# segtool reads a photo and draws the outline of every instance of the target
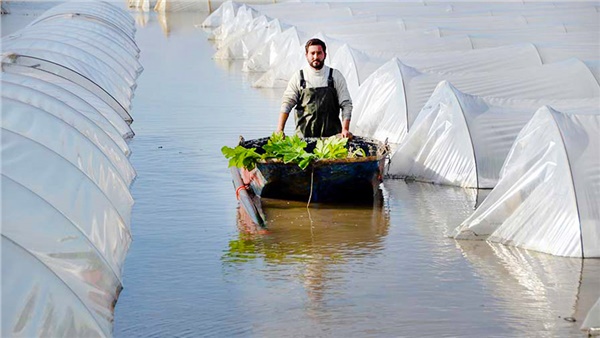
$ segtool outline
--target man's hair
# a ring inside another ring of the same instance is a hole
[[[321,40],[317,38],[313,38],[313,39],[308,40],[305,46],[305,52],[308,53],[308,50],[310,46],[317,45],[322,47],[324,53],[326,53],[326,47],[325,43]]]

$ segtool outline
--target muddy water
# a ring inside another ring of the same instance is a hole
[[[236,144],[239,134],[249,138],[266,136],[275,128],[281,90],[258,90],[250,87],[254,75],[241,73],[239,64],[211,60],[214,49],[198,26],[207,14],[184,14],[164,16],[135,14],[138,23],[137,42],[142,51],[141,61],[146,69],[139,79],[133,110],[135,137],[131,143],[131,160],[139,175],[131,190],[136,200],[132,223],[134,240],[124,267],[124,288],[116,307],[114,335],[118,337],[228,336],[285,337],[319,336],[332,337],[440,336],[553,337],[581,336],[579,328],[585,315],[600,294],[600,260],[567,259],[483,242],[458,242],[446,236],[472,211],[477,199],[474,191],[393,180],[383,182],[384,201],[379,205],[353,208],[313,204],[309,209],[302,203],[265,200],[265,211],[269,219],[268,232],[252,227],[240,212],[226,164],[219,147]],[[564,317],[575,317],[575,324]]]

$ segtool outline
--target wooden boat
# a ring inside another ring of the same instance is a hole
[[[382,179],[386,156],[389,150],[386,144],[375,140],[355,136],[346,144],[351,149],[362,148],[367,156],[363,157],[329,160],[321,160],[313,162],[304,170],[294,163],[285,163],[278,159],[260,160],[257,164],[256,168],[250,171],[243,169],[232,168],[232,173],[234,180],[241,178],[242,184],[238,184],[236,188],[238,199],[241,190],[245,190],[242,197],[247,201],[242,203],[250,205],[253,197],[245,195],[250,192],[256,196],[267,198],[271,198],[304,201],[311,203],[332,202],[360,203],[371,202],[381,194],[379,187]],[[242,137],[239,145],[248,148],[255,148],[258,153],[262,150],[262,146],[267,143],[269,137],[245,141]],[[307,151],[312,152],[318,138],[306,138],[307,145]],[[245,207],[246,211],[261,216]]]

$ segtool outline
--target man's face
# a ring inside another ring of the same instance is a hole
[[[311,67],[318,70],[323,68],[324,62],[324,61],[326,57],[326,53],[325,53],[320,45],[312,45],[308,47],[308,52],[306,53],[306,57],[308,62]]]

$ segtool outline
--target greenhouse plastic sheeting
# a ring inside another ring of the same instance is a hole
[[[403,31],[398,30],[399,25],[397,23],[379,22],[375,22],[375,17],[359,18],[353,18],[331,23],[329,19],[325,23],[320,22],[312,23],[302,30],[303,35],[309,36],[321,33],[337,39],[342,39],[333,34],[348,34],[352,33],[352,36],[359,36],[355,31],[361,31],[372,32],[368,35],[374,35],[373,31],[386,28],[395,27],[397,30],[386,34],[389,37],[398,38],[407,34]],[[257,36],[266,28],[256,23],[266,17],[262,15],[258,17],[242,31],[232,35],[225,41],[221,44],[217,42],[217,49],[226,49],[225,51],[220,50],[214,55],[218,58],[241,58],[248,59],[253,53],[253,51],[243,55],[239,46],[246,44],[248,40],[256,40],[256,43],[265,43],[271,40],[264,39],[260,41]],[[287,23],[283,23],[278,19],[274,19],[279,27],[279,31],[272,33],[279,34],[291,26]],[[420,37],[424,37],[432,33],[428,32],[411,32],[411,34]],[[384,33],[378,33],[378,37]]]
[[[4,91],[2,97],[21,97],[20,101],[25,101],[37,107],[52,106],[59,110],[65,109],[68,111],[79,113],[84,120],[88,120],[92,122],[101,130],[109,136],[112,140],[126,155],[130,154],[130,150],[121,133],[102,115],[96,110],[84,101],[65,90],[42,81],[25,77],[17,77],[13,74],[4,73],[1,81]]]
[[[541,65],[541,61],[536,49],[532,44],[520,44],[491,48],[463,51],[454,51],[434,53],[411,53],[397,56],[404,64],[424,72],[486,72],[501,69],[512,69],[523,68]],[[365,53],[344,44],[333,56],[331,62],[332,67],[340,70],[346,79],[352,97],[356,97],[359,86],[376,70],[390,59],[389,53],[370,56],[375,53]]]
[[[387,175],[398,178],[409,178],[420,181],[474,188],[493,188],[498,181],[501,168],[518,133],[531,118],[537,109],[545,103],[567,112],[575,112],[582,109],[591,110],[600,103],[599,99],[561,100],[515,100],[477,97],[460,92],[449,83],[445,81],[440,83],[416,119],[413,127],[391,158]]]
[[[600,257],[600,211],[598,205],[600,198],[600,117],[598,110],[581,114],[562,114],[546,106],[539,109],[531,120],[520,132],[502,168],[498,184],[474,213],[456,229],[455,237],[459,239],[484,239],[565,257]]]
[[[386,48],[380,46],[377,48],[363,44],[361,47],[369,50],[369,55],[349,46],[344,39],[334,38],[319,31],[311,36],[303,34],[303,37],[297,34],[293,36],[293,41],[288,38],[279,40],[277,36],[273,37],[269,49],[274,51],[267,54],[273,57],[268,61],[259,59],[265,57],[266,53],[255,52],[246,63],[245,70],[264,71],[267,72],[252,84],[256,87],[285,87],[293,72],[303,67],[306,63],[304,45],[307,38],[316,37],[326,42],[328,58],[326,62],[337,68],[345,75],[350,75],[355,67],[364,75],[362,81],[371,73],[392,57],[403,53],[407,48],[402,46],[391,48],[389,42]],[[449,41],[451,45],[457,44],[459,50],[470,50],[466,40],[437,40],[445,42]],[[347,79],[351,94],[356,91],[358,85],[354,85],[355,79]],[[445,44],[441,49],[456,49]],[[438,48],[430,43],[428,48],[432,50]],[[424,50],[416,47],[410,47],[414,50]],[[276,52],[281,50],[287,51],[284,53]],[[424,52],[423,56],[430,56]]]
[[[76,3],[64,3],[47,10],[29,25],[32,26],[44,21],[58,19],[71,16],[79,16],[88,17],[99,23],[112,26],[119,29],[132,39],[135,33],[135,22],[131,16],[125,11],[106,2],[87,2],[84,7]]]
[[[221,26],[225,22],[229,22],[233,20],[237,11],[241,4],[231,1],[226,1],[209,15],[202,23],[202,27],[211,28],[215,28]],[[161,10],[165,10],[167,8],[161,8]]]
[[[457,88],[472,95],[524,99],[571,99],[600,97],[600,86],[587,66],[580,61],[574,59],[558,63],[512,70],[475,73],[452,73],[442,74],[424,73],[403,64],[400,60],[395,58],[382,66],[369,77],[361,86],[355,98],[353,98],[354,108],[351,128],[361,135],[395,143],[401,143],[423,106],[433,92],[439,82],[447,79]]]
[[[111,47],[126,50],[131,56],[139,57],[140,50],[133,39],[122,31],[114,27],[99,24],[96,22],[88,20],[77,16],[66,18],[60,20],[44,21],[36,25],[29,26],[23,30],[36,29],[39,27],[55,27],[61,29],[69,29],[84,34],[90,33],[112,39],[113,43]]]
[[[2,128],[12,130],[21,130],[28,133],[27,137],[31,138],[51,149],[57,153],[62,154],[72,147],[74,154],[78,154],[77,148],[91,142],[89,149],[97,148],[100,152],[90,152],[89,156],[98,157],[106,157],[111,164],[116,168],[126,185],[129,186],[137,174],[126,157],[115,145],[111,146],[111,142],[107,136],[96,138],[93,134],[93,129],[90,129],[91,138],[89,138],[59,117],[41,109],[32,106],[25,103],[4,97],[1,102],[2,106]],[[102,139],[104,143],[98,141]],[[77,159],[78,155],[73,158]],[[86,127],[84,124],[82,128]],[[65,142],[69,140],[72,142]]]
[[[116,168],[102,152],[89,142],[86,142],[68,129],[53,135],[63,137],[57,141],[39,135],[45,126],[47,131],[56,131],[56,127],[51,124],[42,125],[42,119],[31,121],[25,113],[22,120],[14,121],[18,118],[12,112],[4,118],[2,132],[9,137],[20,140],[25,145],[34,145],[32,149],[38,146],[53,154],[48,155],[60,157],[62,161],[81,171],[90,180],[94,183],[97,187],[110,201],[126,224],[130,222],[133,199],[129,191],[128,186]],[[31,154],[34,150],[28,151],[24,145],[22,150]],[[21,169],[24,174],[30,171]],[[24,161],[19,164],[29,164]],[[3,165],[3,171],[8,170]],[[29,126],[26,122],[32,122]]]
[[[128,155],[130,151],[129,147],[125,141],[115,131],[111,137],[108,131],[104,130],[88,118],[63,102],[45,93],[20,85],[2,81],[2,99],[11,99],[15,101],[19,101],[29,106],[37,108],[58,118],[71,125],[102,149],[108,154],[115,152],[120,150],[124,155]],[[8,105],[4,108],[13,109],[13,106]]]
[[[89,33],[83,34],[55,27],[47,27],[44,25],[41,27],[36,27],[36,29],[29,29],[4,38],[2,42],[7,43],[15,39],[22,40],[28,39],[45,41],[46,40],[59,42],[82,50],[91,55],[101,60],[127,80],[128,83],[134,83],[138,75],[135,62],[137,60],[128,54],[123,52],[118,52],[110,45],[115,45],[113,41],[108,41],[102,37],[96,37]]]
[[[264,44],[268,43],[275,36],[280,33],[285,29],[278,19],[270,20],[263,15],[254,19],[252,26],[246,34],[241,34],[234,36],[227,40],[219,44],[219,49],[214,56],[215,59],[247,59],[259,48]]]
[[[375,37],[369,36],[365,36],[363,41],[346,37],[332,37],[321,32],[298,39],[302,42],[294,46],[287,47],[292,44],[288,41],[284,41],[286,47],[281,46],[277,46],[277,39],[273,39],[271,49],[287,51],[284,53],[280,52],[275,56],[270,59],[268,69],[276,74],[275,78],[285,78],[289,79],[291,77],[290,70],[296,70],[301,68],[306,62],[304,45],[307,40],[314,37],[319,38],[327,44],[327,55],[336,55],[340,49],[347,44],[351,45],[359,45],[365,50],[379,52],[383,54],[384,52],[388,55],[402,55],[410,52],[417,53],[429,53],[451,51],[467,51],[472,49],[470,41],[467,36],[457,36],[446,38],[421,38],[405,40],[395,40],[383,39],[378,42],[371,40]],[[255,82],[254,86],[259,87],[267,87],[270,82],[260,79]],[[257,60],[252,56],[248,63],[266,64],[265,60]],[[386,44],[381,41],[388,41]]]
[[[103,62],[96,58],[77,53],[73,55],[63,54],[64,51],[58,50],[54,51],[50,50],[37,49],[37,47],[43,47],[36,44],[46,44],[37,40],[32,41],[19,41],[8,46],[3,46],[4,50],[10,55],[16,55],[16,58],[23,56],[37,59],[59,65],[72,71],[80,77],[85,77],[87,81],[92,81],[94,85],[98,86],[109,94],[120,106],[129,111],[134,89],[131,84],[128,84]],[[80,83],[76,78],[69,77],[69,80]],[[50,45],[57,46],[53,41]],[[27,45],[31,45],[34,48],[28,48]]]
[[[281,34],[273,36],[271,40],[255,50],[254,52],[244,63],[243,69],[246,71],[255,71],[259,72],[268,70],[278,62],[284,62],[293,65],[297,64],[298,60],[304,59],[304,52],[302,51],[299,56],[297,52],[302,41],[306,41],[309,37],[300,32],[295,27],[291,27],[284,30]],[[287,52],[291,50],[295,52]]]
[[[118,202],[124,201],[129,197],[127,189],[119,191],[118,187],[109,187],[110,182],[101,184],[109,194],[104,191],[85,173],[59,154],[39,143],[31,139],[4,129],[2,136],[2,152],[3,158],[2,175],[14,181],[48,203],[85,232],[94,244],[110,264],[116,275],[120,276],[121,269],[130,239],[129,224],[129,219],[124,219],[118,210],[130,209],[125,213],[130,214],[131,205],[119,205]],[[33,210],[27,204],[23,204],[21,209]],[[103,170],[95,169],[99,174]],[[110,178],[108,174],[105,178]],[[99,179],[104,177],[95,177]]]
[[[34,35],[30,36],[25,35],[14,39],[3,39],[3,47],[5,52],[15,52],[22,51],[41,52],[48,51],[75,58],[95,68],[96,72],[102,72],[102,75],[109,77],[124,92],[130,94],[130,90],[135,84],[135,79],[129,75],[119,73],[120,66],[116,69],[116,62],[105,55],[96,55],[71,43],[73,42],[63,38],[59,40],[51,40],[47,38]],[[58,63],[63,64],[60,60],[53,60]]]
[[[108,291],[90,290],[97,294],[99,299],[91,299],[91,294],[75,294],[72,288],[55,271],[63,274],[70,272],[71,266],[85,266],[89,269],[79,269],[72,271],[91,281],[96,280],[97,273],[101,271],[103,262],[96,254],[95,250],[77,236],[78,241],[72,241],[70,250],[56,257],[48,253],[42,256],[30,251],[2,234],[1,238],[2,270],[2,337],[20,337],[51,336],[59,333],[67,337],[105,337],[110,335],[112,315],[105,319],[99,314],[93,313],[88,304],[105,302],[103,298]],[[43,226],[50,220],[61,218],[58,211],[46,208],[52,215],[43,214],[52,218],[38,220]],[[3,195],[9,191],[7,180],[1,177]],[[61,238],[49,238],[49,242],[56,242],[62,239]],[[9,224],[3,218],[3,229]],[[33,233],[40,233],[39,228]]]
[[[5,65],[2,80],[12,83],[21,85],[44,92],[62,101],[66,104],[95,122],[101,128],[105,131],[110,131],[111,127],[107,126],[108,122],[120,137],[124,139],[131,138],[134,134],[129,124],[123,120],[121,116],[107,104],[94,94],[84,88],[56,75],[51,74],[38,69],[28,67],[10,66]]]
[[[16,73],[38,78],[48,82],[51,82],[69,90],[84,98],[102,112],[107,118],[111,115],[110,110],[119,115],[122,120],[128,124],[132,123],[133,119],[126,108],[121,105],[115,98],[100,85],[83,75],[71,69],[55,63],[37,58],[13,54],[8,57],[3,59],[2,64],[4,72]],[[77,63],[77,60],[68,57],[67,61]]]
[[[1,337],[25,336],[106,337],[112,335],[115,304],[122,288],[121,280],[125,257],[131,242],[130,222],[134,201],[129,188],[137,174],[128,159],[130,149],[125,139],[134,136],[130,126],[132,119],[128,111],[135,86],[135,81],[142,69],[138,59],[139,51],[132,39],[134,31],[133,20],[127,13],[109,4],[92,2],[84,4],[64,4],[44,13],[31,25],[11,36],[3,38],[0,131],[0,180],[1,198],[2,310]]]
[[[139,61],[139,51],[135,44],[131,44],[131,40],[124,36],[121,32],[96,25],[92,23],[80,20],[69,20],[67,21],[53,22],[41,24],[31,27],[21,33],[32,36],[34,32],[42,32],[42,36],[49,38],[51,34],[56,34],[56,38],[51,39],[61,40],[62,36],[74,38],[91,45],[99,48],[106,54],[115,59],[133,78],[137,78],[143,69]],[[43,31],[49,34],[43,36]],[[102,53],[97,54],[102,55]]]

